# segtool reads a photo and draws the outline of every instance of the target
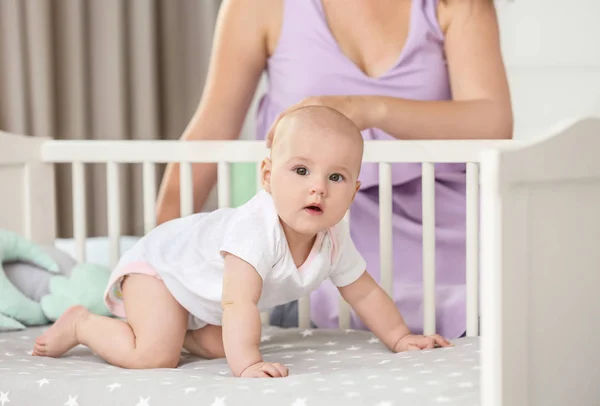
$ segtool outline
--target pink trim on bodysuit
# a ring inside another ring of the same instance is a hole
[[[158,274],[154,267],[143,261],[136,261],[126,265],[111,274],[104,296],[104,301],[111,313],[118,317],[125,317],[125,309],[122,296],[121,284],[125,276],[133,274],[142,274],[154,277],[160,280],[162,279]]]
[[[325,232],[319,232],[311,250],[307,258],[304,262],[297,270],[301,271],[310,265],[310,264],[314,258],[320,250],[324,239]]]

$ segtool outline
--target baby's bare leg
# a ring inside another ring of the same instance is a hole
[[[127,316],[127,323],[116,319],[94,315],[81,308],[71,313],[78,313],[67,323],[63,323],[56,329],[54,334],[43,340],[46,350],[38,355],[59,356],[63,352],[52,350],[59,346],[58,339],[86,345],[99,356],[111,364],[125,368],[173,368],[177,366],[187,327],[188,313],[172,296],[162,281],[147,275],[132,274],[126,278],[122,286],[125,309]]]
[[[208,325],[200,329],[187,332],[185,338],[183,347],[191,353],[206,359],[224,358],[225,356],[222,335],[222,329],[220,326]]]

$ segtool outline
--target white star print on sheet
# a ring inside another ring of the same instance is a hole
[[[225,401],[226,398],[224,397],[216,397],[214,401],[211,405],[212,406],[226,406]]]
[[[294,406],[306,406],[306,399],[304,398],[297,398],[293,404],[291,405]]]
[[[304,330],[304,331],[300,333],[303,337],[312,336],[313,336],[313,331],[308,329]]]
[[[10,392],[9,391],[5,392],[1,392],[0,390],[0,406],[5,406],[5,403],[11,402],[10,401],[8,397],[8,396]]]
[[[35,382],[38,383],[40,388],[45,384],[49,384],[50,381],[48,379],[44,378]]]
[[[114,383],[107,386],[107,388],[111,391],[109,392],[113,392],[115,388],[116,389],[121,387],[121,384],[117,383]]]
[[[138,406],[150,406],[149,403],[150,397],[146,398],[139,397],[139,402],[135,405]]]
[[[184,391],[187,394],[191,392],[194,392],[198,389],[191,387],[187,387],[189,388],[185,388]]]
[[[70,395],[68,401],[63,405],[68,406],[78,406],[77,399],[78,395],[74,396],[74,397]]]

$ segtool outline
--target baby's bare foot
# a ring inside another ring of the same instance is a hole
[[[90,313],[84,306],[74,306],[66,310],[53,325],[42,335],[36,339],[32,355],[37,356],[58,357],[77,345],[78,343],[75,330],[77,323],[87,318]]]

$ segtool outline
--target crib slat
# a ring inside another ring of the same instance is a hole
[[[348,303],[340,295],[339,304],[339,329],[349,329],[351,324],[351,309]]]
[[[147,233],[156,226],[155,200],[156,198],[156,179],[155,164],[151,162],[143,162],[143,182],[144,228],[144,232]]]
[[[270,313],[266,311],[265,312],[261,312],[260,315],[261,323],[267,325],[269,325],[270,319]]]
[[[120,201],[119,178],[119,168],[117,162],[107,162],[107,183],[108,205],[108,229],[110,266],[115,267],[120,256],[120,249],[119,245],[120,235]]]
[[[256,175],[256,193],[257,193],[264,189],[262,183],[261,178],[261,162],[257,162],[255,167]],[[270,320],[270,311],[266,311],[261,313],[261,319],[262,323],[268,325]]]
[[[261,166],[261,162],[258,162],[256,166],[256,191],[257,193],[263,189],[262,180]]]
[[[435,315],[435,168],[433,163],[422,163],[422,221],[423,233],[422,237],[423,241],[423,296],[424,318],[424,335],[434,334],[436,330]]]
[[[469,162],[466,169],[467,190],[466,191],[466,266],[467,298],[467,336],[477,336],[479,333],[479,296],[478,298],[479,280],[479,219],[479,163]]]
[[[339,329],[349,329],[351,322],[351,310],[349,305],[340,295],[339,304]],[[344,216],[344,220],[350,225],[350,210],[348,210]]]
[[[304,296],[298,300],[298,312],[299,328],[310,328],[310,296]]]
[[[75,251],[76,258],[78,262],[85,262],[86,260],[85,243],[87,235],[86,210],[85,203],[85,170],[84,163],[80,162],[72,162],[72,182],[73,216],[73,233],[76,248]]]
[[[387,163],[379,163],[379,194],[380,234],[379,238],[380,244],[380,276],[381,274],[380,284],[390,297],[392,297],[393,271],[392,217],[392,177],[391,164]]]
[[[193,214],[193,184],[191,164],[190,162],[180,162],[180,217],[184,217]]]
[[[218,162],[218,207],[220,208],[231,207],[230,179],[230,163],[226,162]]]

